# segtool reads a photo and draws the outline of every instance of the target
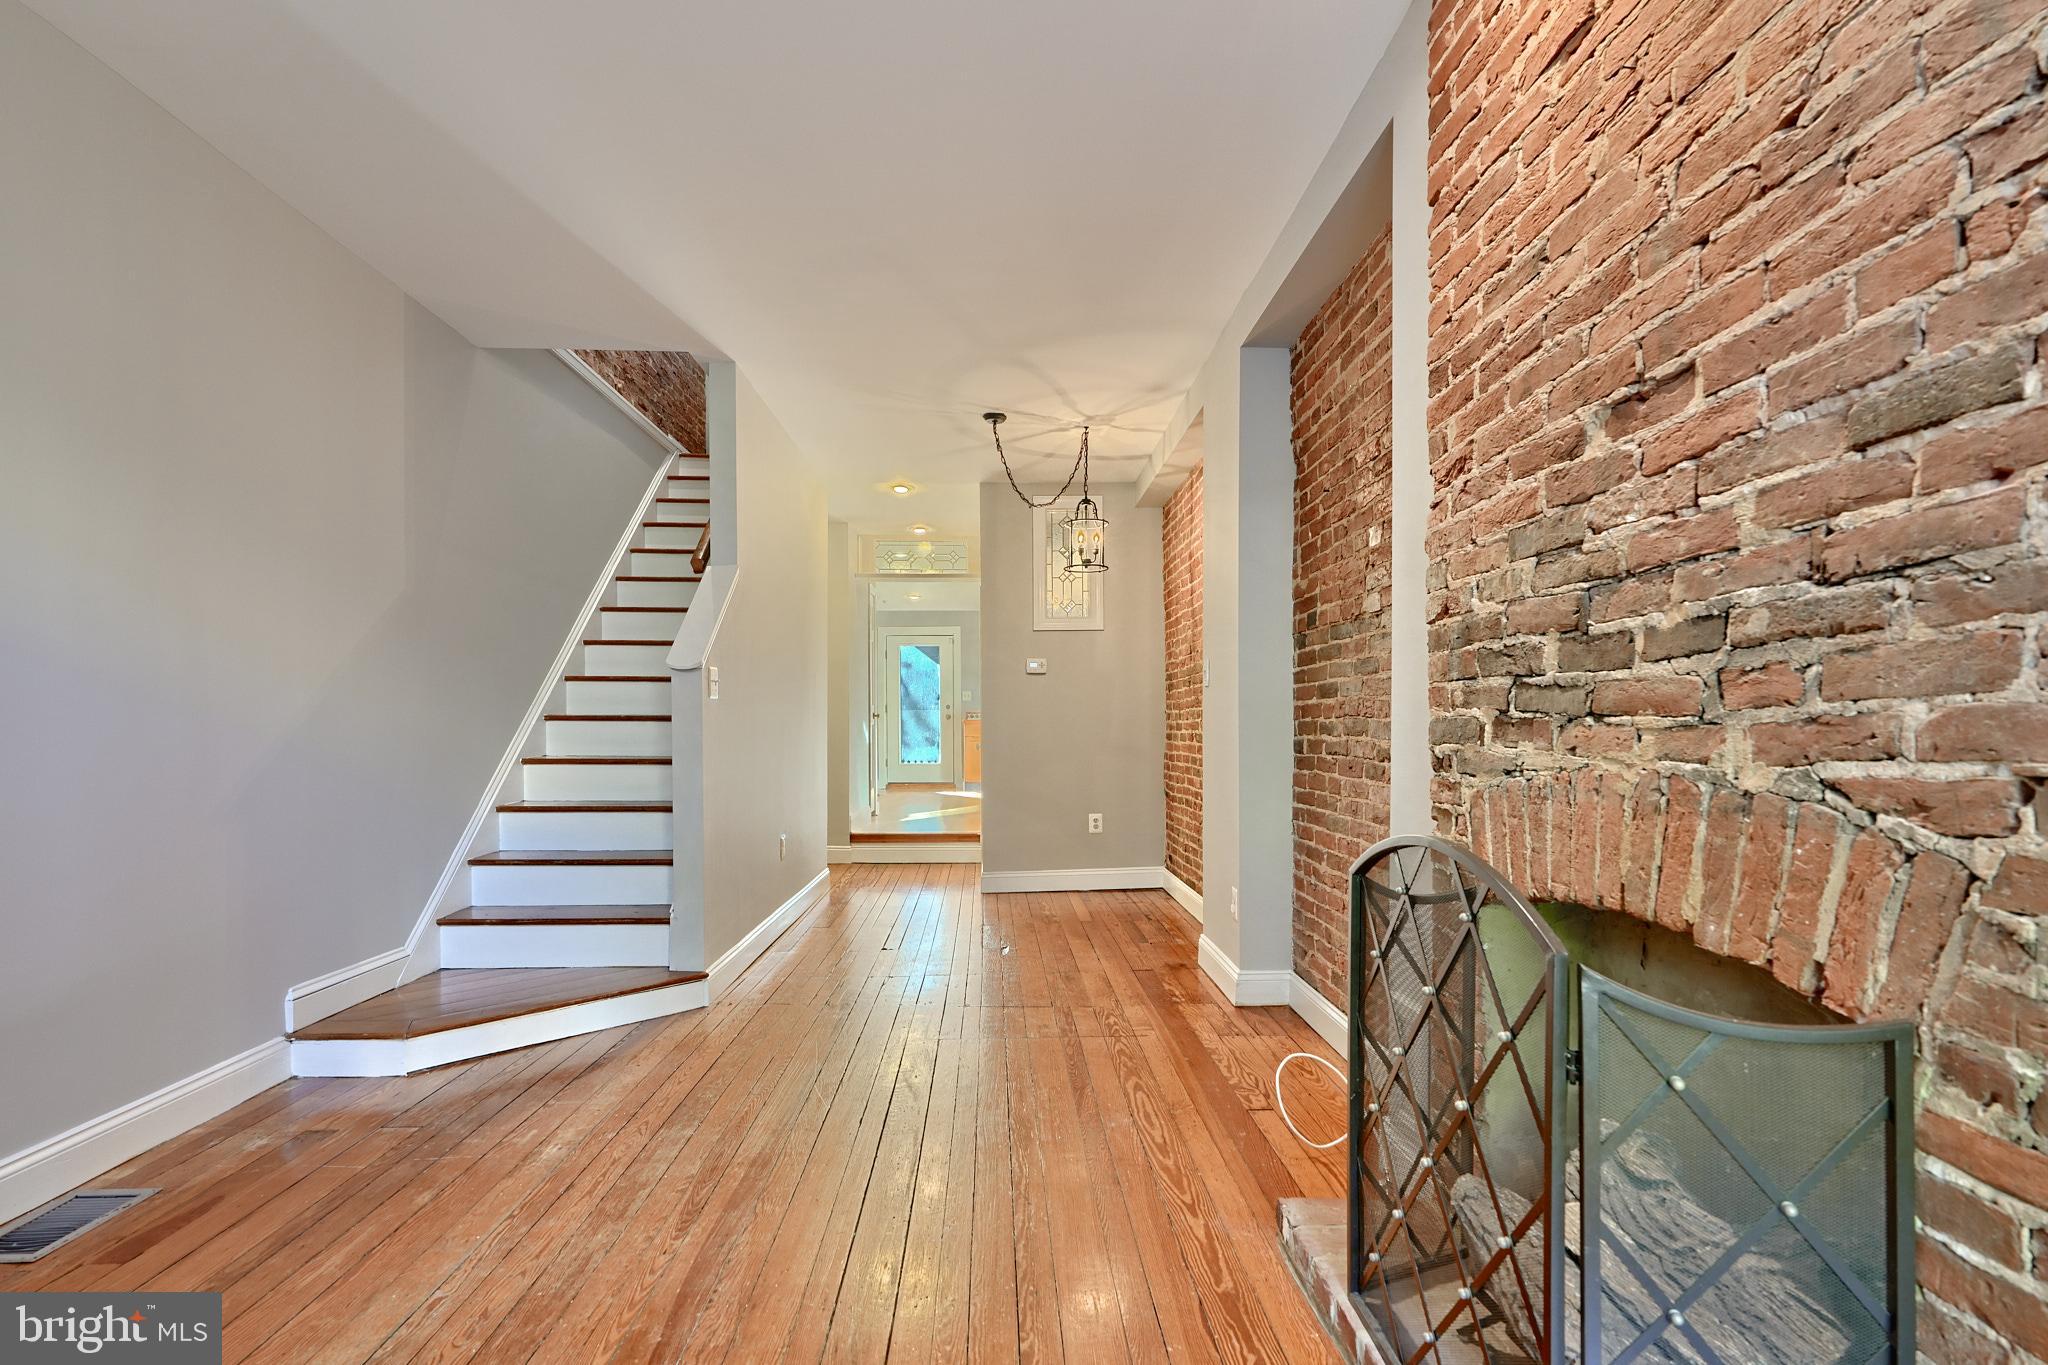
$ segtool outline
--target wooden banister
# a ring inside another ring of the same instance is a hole
[[[706,567],[710,550],[710,527],[708,521],[701,530],[699,538],[692,552],[690,559],[691,570],[695,574],[701,575]]]

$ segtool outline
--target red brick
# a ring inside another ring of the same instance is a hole
[[[1681,565],[1675,572],[1673,590],[1680,600],[1697,602],[1722,594],[1757,587],[1792,583],[1811,577],[1816,536],[1802,535],[1732,554]]]
[[[2006,855],[1980,899],[1985,906],[2028,915],[2048,914],[2048,861],[2014,853]]]
[[[1990,778],[1945,780],[1902,777],[1838,777],[1830,783],[1859,808],[1877,814],[1897,815],[1939,833],[1960,837],[2003,837],[2017,830],[2018,786],[2011,780]]]
[[[1653,475],[1716,450],[1732,440],[1759,429],[1762,419],[1762,394],[1752,389],[1726,395],[1681,418],[1639,438],[1642,469],[1646,475]]]
[[[1783,661],[1774,661],[1754,669],[1723,669],[1718,676],[1724,706],[1730,709],[1753,709],[1797,705],[1804,697],[1804,678],[1800,671]]]
[[[1964,1246],[1993,1261],[2014,1270],[2022,1269],[2023,1236],[2020,1226],[2012,1216],[1974,1193],[1939,1179],[1924,1178],[1917,1183],[1915,1212],[1923,1229]]]
[[[1665,716],[1674,717],[1697,716],[1702,708],[1703,685],[1699,678],[1687,675],[1640,674],[1630,677],[1600,680],[1593,685],[1590,710],[1597,715]]]
[[[1697,914],[1698,903],[1693,884],[1693,873],[1704,820],[1705,797],[1698,785],[1682,777],[1673,777],[1668,784],[1659,871],[1652,916],[1664,928],[1686,933]]]
[[[1929,353],[1941,353],[1975,340],[1998,329],[2018,323],[2040,312],[2042,299],[2048,296],[2048,254],[2041,254],[1977,280],[1939,301],[1927,311],[1926,343]]]
[[[1812,350],[1815,346],[1846,331],[1848,324],[1848,291],[1837,286],[1793,308],[1758,321],[1704,351],[1697,362],[1702,391],[1710,394],[1762,374],[1771,366]]]
[[[1834,457],[1848,450],[1842,420],[1836,415],[1824,415],[1779,426],[1754,440],[1732,444],[1712,453],[1702,463],[1699,486],[1702,495],[1709,495],[1742,486],[1769,475]],[[1774,407],[1777,385],[1773,380]]]
[[[1861,316],[1870,316],[1907,297],[1918,294],[1958,271],[1962,265],[1959,236],[1955,222],[1942,220],[1929,230],[1900,243],[1857,272],[1854,283],[1857,313]]]
[[[1913,492],[1916,471],[1914,459],[1902,451],[1841,461],[1818,468],[1757,493],[1754,516],[1758,526],[1783,528],[1823,521],[1851,510],[1904,498]]]
[[[1887,644],[1830,655],[1822,664],[1820,695],[1825,701],[1852,701],[1888,697],[1927,697],[2000,691],[2018,677],[2021,664],[2022,636],[2013,630],[1993,630],[1929,640]]]
[[[1833,1011],[1853,1019],[1865,1018],[1875,970],[1886,947],[1884,917],[1903,859],[1895,843],[1869,828],[1854,835],[1823,971],[1824,981],[1823,1000]]]
[[[1886,713],[1848,716],[1823,715],[1796,721],[1754,725],[1749,730],[1754,760],[1775,767],[1793,767],[1832,761],[1866,761],[1893,758],[1899,754],[1899,726],[1897,718]]]
[[[1916,1138],[1923,1151],[2036,1208],[2048,1209],[2048,1153],[2028,1151],[1945,1114],[1921,1113],[1916,1123]]]
[[[1836,847],[1849,827],[1844,820],[1821,804],[1807,802],[1797,806],[1791,853],[1779,899],[1779,916],[1770,936],[1770,960],[1772,973],[1784,986],[1809,994],[1815,987],[1814,968],[1820,952],[1819,927],[1827,918],[1830,907],[1825,894],[1832,871]]]
[[[1941,956],[1949,943],[1972,881],[1967,869],[1952,859],[1934,852],[1923,852],[1912,861],[1891,948],[1885,978],[1876,1008],[1880,1015],[1903,1016],[1914,1012],[1925,1003]]]
[[[1971,622],[2005,614],[2021,614],[2048,611],[2048,564],[2017,562],[1979,571],[1919,578],[1913,585],[1914,618],[1922,625],[1939,626]]]
[[[1639,532],[1627,542],[1626,554],[1630,570],[1636,572],[1729,549],[1740,541],[1740,528],[1733,512],[1726,508],[1683,518]]]
[[[1731,611],[1728,640],[1737,647],[1748,647],[1796,638],[1833,638],[1886,628],[1893,597],[1887,585],[1868,584],[1840,589],[1811,591]]]
[[[1926,762],[2048,763],[2048,704],[2013,702],[1950,706],[1937,711],[1918,731],[1916,757]]]
[[[2012,1342],[2038,1346],[2048,1342],[2048,1302],[2028,1292],[2014,1290],[1961,1259],[1924,1234],[1918,1239],[1916,1265],[1924,1293],[1964,1309]]]
[[[1710,952],[1725,952],[1732,912],[1744,830],[1749,818],[1749,800],[1739,793],[1719,787],[1709,799],[1706,834],[1701,859],[1702,900],[1692,929],[1695,941]]]
[[[1769,406],[1774,417],[1859,389],[1903,368],[1920,348],[1919,319],[1910,315],[1864,326],[1783,366],[1768,377]],[[1838,437],[1841,429],[1838,421],[1833,429]]]
[[[1936,491],[1994,479],[2003,479],[2048,460],[2048,404],[2023,410],[1996,421],[1967,428],[1949,428],[1931,437],[1919,452],[1919,487],[1924,491]]]
[[[1766,960],[1769,937],[1777,906],[1788,839],[1788,823],[1793,811],[1792,803],[1768,791],[1754,797],[1744,840],[1740,876],[1726,949],[1728,955],[1761,966]]]

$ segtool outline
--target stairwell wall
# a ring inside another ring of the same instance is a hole
[[[713,560],[738,564],[736,585],[706,665],[718,671],[720,699],[705,703],[702,744],[703,895],[702,918],[705,965],[712,965],[744,943],[748,952],[766,945],[752,934],[821,876],[826,866],[827,669],[828,533],[823,484],[809,455],[799,448],[744,375],[728,361],[709,365],[707,390],[708,438],[716,499],[729,498],[732,535],[726,536],[714,505]],[[677,820],[687,818],[679,798]]]
[[[287,988],[402,945],[506,742],[661,456],[654,443],[548,353],[479,351],[38,17],[0,1],[0,359],[0,713],[8,717],[0,823],[0,1036],[36,1043],[0,1050],[0,1172],[16,1152],[277,1038]]]

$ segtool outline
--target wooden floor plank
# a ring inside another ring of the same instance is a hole
[[[1161,892],[982,895],[974,864],[838,867],[824,896],[712,1007],[397,1079],[290,1081],[119,1167],[97,1183],[161,1185],[164,1192],[32,1265],[0,1268],[0,1290],[206,1289],[223,1293],[228,1361],[898,1360],[903,1362],[1335,1360],[1277,1252],[1273,1199],[1340,1189],[1342,1158],[1298,1144],[1271,1103],[1272,1068],[1291,1049],[1331,1053],[1290,1011],[1232,1008],[1196,966],[1195,925]],[[1303,1067],[1288,1087],[1295,1119],[1318,1134],[1342,1124],[1341,1092]]]

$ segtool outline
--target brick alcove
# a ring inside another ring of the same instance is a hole
[[[1434,819],[1532,896],[1594,904],[1686,933],[1705,949],[1756,965],[1845,1018],[1909,1017],[1920,1029],[1922,1351],[1945,1362],[2048,1353],[2048,969],[2038,917],[2048,909],[2048,848],[2034,801],[2048,761],[2048,699],[2039,668],[2048,600],[2048,415],[2040,356],[2048,302],[2048,117],[2043,116],[2044,12],[1995,0],[1773,0],[1727,7],[1635,0],[1434,0],[1430,29],[1429,599]]]

